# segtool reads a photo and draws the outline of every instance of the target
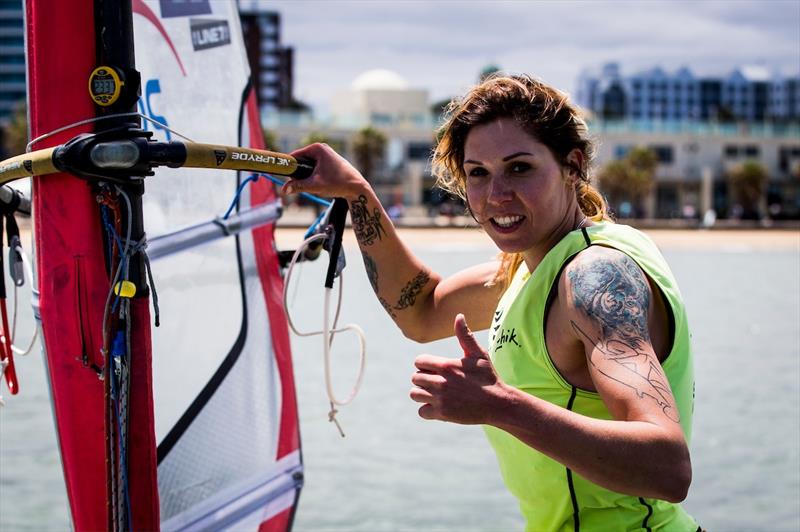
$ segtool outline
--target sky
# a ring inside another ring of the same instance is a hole
[[[659,66],[670,72],[687,65],[696,75],[726,75],[737,66],[759,64],[791,76],[800,73],[800,0],[731,0],[723,1],[643,0],[621,1],[589,0],[506,1],[500,0],[239,0],[244,3],[255,1],[282,14],[282,43],[295,49],[295,97],[324,112],[333,94],[346,89],[360,73],[377,68],[393,70],[406,79],[411,88],[428,89],[432,102],[462,94],[475,81],[482,68],[492,63],[507,71],[529,73],[567,92],[574,93],[580,71],[597,70],[606,62],[619,62],[623,75]]]

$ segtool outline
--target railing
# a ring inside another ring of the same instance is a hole
[[[770,138],[800,138],[800,121],[786,124],[774,123],[739,122],[733,123],[663,120],[603,120],[593,119],[589,121],[589,129],[594,133],[622,134],[629,133],[676,134],[684,134],[708,136]]]

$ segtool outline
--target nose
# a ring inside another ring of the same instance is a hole
[[[487,197],[489,203],[495,205],[501,205],[506,202],[510,201],[513,197],[513,192],[505,176],[497,176],[491,180],[488,198]]]

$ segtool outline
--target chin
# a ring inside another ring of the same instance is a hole
[[[512,241],[507,238],[502,238],[506,235],[498,235],[491,232],[488,232],[491,239],[500,250],[505,253],[521,253],[531,248],[518,241]]]

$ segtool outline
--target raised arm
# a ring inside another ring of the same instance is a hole
[[[309,192],[329,197],[343,197],[348,201],[352,225],[372,288],[383,307],[407,337],[420,342],[425,342],[451,336],[453,319],[457,313],[464,313],[477,329],[488,328],[491,323],[492,313],[501,294],[501,286],[486,286],[493,277],[498,265],[492,262],[476,266],[444,279],[420,261],[402,241],[370,185],[356,169],[327,145],[313,144],[292,153],[296,157],[309,157],[316,161],[316,170],[309,179],[289,181],[284,189],[284,193]]]

